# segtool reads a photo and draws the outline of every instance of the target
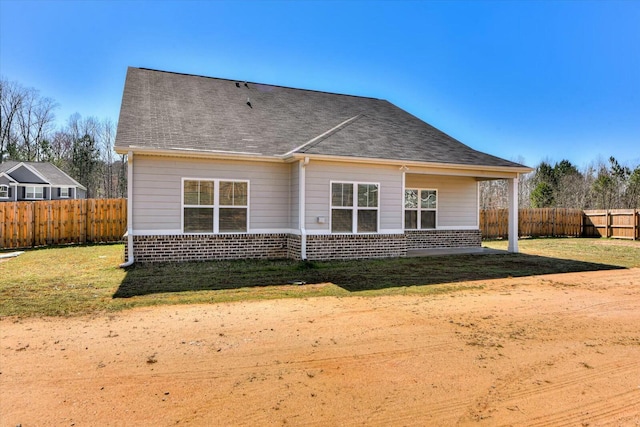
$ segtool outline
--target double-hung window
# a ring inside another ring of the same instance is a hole
[[[43,199],[44,197],[44,191],[43,187],[40,187],[28,186],[26,187],[25,188],[25,198],[28,199]]]
[[[69,188],[67,187],[61,187],[60,190],[60,198],[69,198]]]
[[[374,233],[378,231],[379,208],[379,184],[372,183],[331,182],[331,231],[334,233]]]
[[[0,185],[0,198],[8,198],[9,196],[9,187],[6,185]]]
[[[437,190],[433,189],[405,189],[404,203],[405,221],[405,229],[432,229],[436,228],[437,206]]]
[[[206,180],[183,179],[183,233],[219,233],[246,232],[248,227],[248,181]]]

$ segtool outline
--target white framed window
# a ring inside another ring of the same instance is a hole
[[[69,198],[70,196],[70,192],[68,187],[61,187],[60,190],[60,198]]]
[[[44,188],[42,187],[29,186],[25,187],[25,198],[28,199],[43,199],[44,197]]]
[[[435,229],[437,225],[437,206],[438,202],[437,189],[405,189],[404,198],[404,215],[405,229]]]
[[[5,185],[0,185],[0,198],[8,198],[9,196],[9,186]]]
[[[330,186],[331,196],[331,233],[377,233],[379,226],[379,183],[339,182],[331,182]]]
[[[183,233],[222,233],[247,232],[248,227],[249,187],[249,181],[195,179],[183,178],[182,190],[183,194]]]

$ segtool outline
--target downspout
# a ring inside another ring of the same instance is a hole
[[[127,230],[128,260],[118,266],[123,269],[134,264],[133,242],[133,211],[132,207],[133,203],[133,152],[129,151],[127,155]]]
[[[306,167],[310,161],[309,157],[305,157],[304,160],[299,160],[299,226],[301,238],[301,258],[304,262],[307,258],[306,246],[307,240],[307,235],[305,225],[305,218],[306,212],[305,208],[306,202]]]

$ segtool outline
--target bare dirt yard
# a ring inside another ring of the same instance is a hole
[[[503,425],[640,426],[640,268],[609,271],[560,274],[467,283],[478,288],[432,296],[328,297],[149,308],[82,318],[0,319],[0,422],[1,426],[174,425]]]

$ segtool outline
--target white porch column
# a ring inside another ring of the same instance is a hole
[[[508,224],[508,251],[514,253],[519,253],[518,246],[518,186],[519,178],[514,178],[508,179],[508,207],[509,211]]]

